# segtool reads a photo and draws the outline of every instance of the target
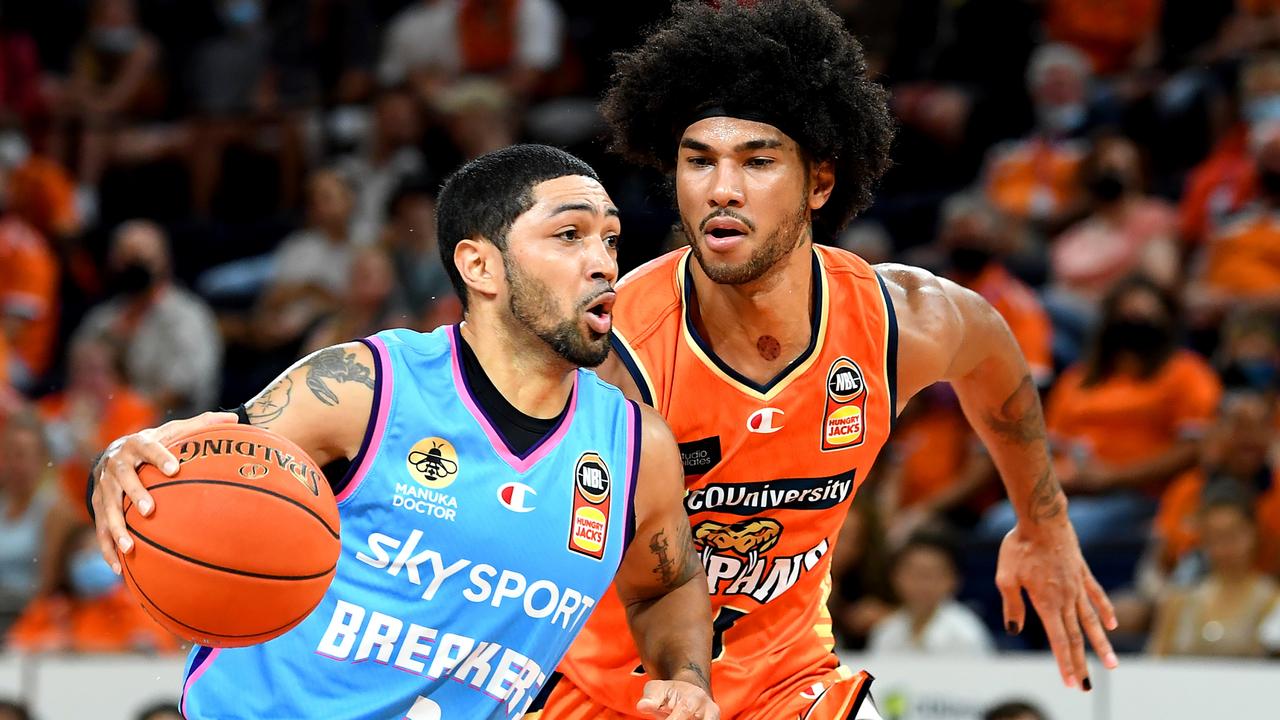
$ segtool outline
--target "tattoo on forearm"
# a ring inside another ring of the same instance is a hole
[[[1034,486],[1031,493],[1028,510],[1028,516],[1035,521],[1047,520],[1058,516],[1063,510],[1061,499],[1062,490],[1059,484],[1053,476],[1051,470],[1046,468]]]
[[[268,425],[280,417],[291,400],[293,381],[290,377],[285,376],[265,390],[256,398],[246,406],[246,413],[251,425],[262,426]]]
[[[697,557],[690,531],[686,528],[682,531],[678,531],[678,550],[674,553],[670,553],[670,545],[665,530],[660,530],[651,537],[649,548],[656,558],[657,562],[652,572],[658,575],[662,585],[669,589],[678,587],[688,581],[697,571]]]
[[[996,414],[988,413],[985,418],[986,425],[1003,438],[1011,442],[1026,443],[1042,441],[1046,438],[1044,420],[1038,391],[1028,374],[1003,403]]]
[[[371,368],[358,362],[354,353],[344,353],[340,348],[327,348],[316,353],[302,364],[307,367],[306,384],[316,398],[325,404],[331,406],[339,404],[339,399],[336,393],[332,391],[326,381],[332,379],[340,383],[347,382],[358,382],[373,390],[374,385]]]
[[[701,685],[704,690],[709,690],[711,685],[710,680],[706,671],[703,667],[695,662],[689,662],[681,668],[690,672],[697,676],[701,681]]]

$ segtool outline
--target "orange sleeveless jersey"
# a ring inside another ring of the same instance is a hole
[[[766,386],[747,380],[718,359],[688,320],[687,300],[692,288],[688,249],[665,255],[637,269],[620,282],[614,313],[615,347],[649,403],[667,419],[680,445],[686,476],[685,506],[708,578],[714,616],[712,687],[726,719],[795,689],[795,682],[837,668],[830,617],[826,610],[832,552],[851,501],[888,436],[895,409],[896,320],[885,288],[872,268],[858,256],[836,249],[815,245],[811,345]],[[559,669],[595,702],[630,715],[645,681],[617,594],[611,591],[601,602]]]

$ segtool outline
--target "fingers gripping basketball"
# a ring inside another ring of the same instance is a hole
[[[264,642],[293,628],[319,603],[333,578],[340,550],[338,510],[330,489],[315,463],[292,442],[266,430],[244,425],[222,425],[200,429],[172,441],[168,447],[181,464],[177,475],[169,477],[147,464],[137,474],[156,504],[154,512],[145,517],[128,498],[123,507],[124,520],[136,543],[133,552],[119,555],[126,582],[149,614],[175,634],[205,646],[234,647]]]

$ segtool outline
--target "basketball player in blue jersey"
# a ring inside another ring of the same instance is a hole
[[[654,411],[629,401],[589,370],[607,357],[620,224],[617,211],[591,167],[558,149],[526,145],[499,150],[463,166],[440,193],[437,220],[442,256],[466,310],[465,323],[424,334],[398,329],[320,351],[298,362],[235,414],[211,413],[121,438],[96,462],[91,500],[104,556],[119,572],[115,551],[133,547],[120,514],[126,492],[146,515],[156,508],[135,472],[145,461],[172,475],[178,465],[164,445],[197,426],[240,420],[269,429],[296,442],[321,464],[347,458],[351,466],[333,486],[342,519],[342,551],[334,581],[318,608],[292,631],[260,645],[236,649],[194,648],[188,662],[181,709],[188,718],[284,718],[452,720],[519,718],[537,695],[612,580],[646,664],[661,679],[647,684],[636,708],[653,718],[716,720],[708,679],[711,620],[705,579],[682,507],[682,463],[670,430]]]

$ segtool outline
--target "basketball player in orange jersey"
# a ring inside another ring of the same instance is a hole
[[[870,266],[854,254],[813,244],[832,236],[871,200],[872,187],[887,165],[892,133],[885,92],[867,78],[861,47],[820,0],[760,0],[749,3],[685,3],[637,49],[623,55],[602,109],[611,126],[615,149],[629,158],[673,173],[681,224],[691,247],[655,259],[620,281],[613,333],[615,354],[601,374],[664,414],[681,444],[687,490],[685,501],[712,595],[714,618],[712,681],[725,720],[879,718],[867,697],[871,678],[839,664],[826,607],[832,549],[858,485],[865,479],[901,408],[919,389],[948,380],[999,469],[1020,519],[1000,548],[997,576],[1009,632],[1019,632],[1025,619],[1024,589],[1041,615],[1065,685],[1090,690],[1084,643],[1086,635],[1108,669],[1117,664],[1103,628],[1116,625],[1111,604],[1085,564],[1050,465],[1039,398],[1023,357],[1002,318],[980,296],[920,269],[895,265]],[[548,720],[598,720],[633,716],[630,700],[646,679],[616,598],[607,595],[559,668],[563,676],[525,715]]]

